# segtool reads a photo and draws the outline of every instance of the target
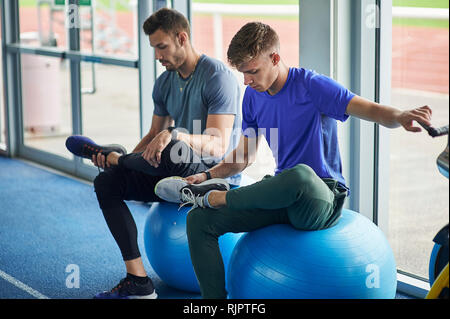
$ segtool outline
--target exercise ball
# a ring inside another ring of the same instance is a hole
[[[164,282],[171,287],[190,292],[200,292],[200,290],[193,268],[190,256],[186,231],[186,217],[191,207],[183,207],[178,211],[179,205],[166,202],[152,204],[145,222],[144,237],[144,242],[146,254],[150,264],[155,272],[160,278]],[[229,259],[236,243],[243,234],[229,233],[219,237],[219,245],[226,271]]]
[[[382,231],[367,218],[358,213],[344,209],[341,217],[336,225],[327,229],[316,231],[304,231],[298,230],[287,224],[272,225],[243,235],[233,251],[228,267],[227,286],[230,298],[235,299],[337,299],[351,299],[374,298],[389,299],[395,297],[397,282],[396,266],[392,250]]]

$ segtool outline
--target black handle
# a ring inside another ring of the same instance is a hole
[[[430,136],[435,137],[446,135],[448,135],[449,131],[449,125],[444,126],[439,128],[437,128],[418,122],[428,133]]]

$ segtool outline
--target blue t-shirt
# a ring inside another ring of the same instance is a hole
[[[199,60],[192,76],[186,79],[181,78],[176,71],[166,71],[156,80],[153,91],[154,109],[154,114],[161,116],[170,116],[174,119],[177,130],[190,134],[205,134],[207,118],[209,114],[234,114],[235,118],[228,148],[226,155],[236,148],[238,144],[240,136],[241,120],[240,103],[240,89],[236,78],[225,64],[218,60],[202,55]],[[218,158],[203,155],[202,159],[207,162],[217,163],[224,157]]]
[[[353,98],[354,94],[330,78],[302,68],[290,68],[288,78],[282,89],[276,94],[272,96],[266,92],[258,92],[250,87],[246,87],[242,109],[243,117],[242,128],[244,136],[251,137],[263,134],[272,150],[277,166],[275,174],[299,164],[305,164],[311,167],[320,178],[333,178],[345,186],[345,181],[342,175],[342,167],[337,136],[337,120],[344,121],[349,117],[345,113],[349,101]]]

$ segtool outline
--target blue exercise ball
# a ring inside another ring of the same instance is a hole
[[[161,203],[153,203],[150,209],[145,223],[144,234],[144,242],[146,254],[150,264],[155,272],[160,278],[164,282],[171,287],[190,292],[200,292],[200,290],[193,268],[190,256],[186,231],[186,217],[191,207],[183,207],[178,211],[179,205],[162,201]],[[236,243],[243,234],[228,233],[219,238],[219,245],[226,271],[230,257]]]
[[[227,285],[230,298],[237,299],[346,299],[356,299],[369,298],[390,299],[395,297],[397,284],[396,266],[392,250],[382,231],[367,218],[358,213],[344,209],[338,223],[330,228],[317,231],[300,231],[287,224],[274,225],[244,234],[236,245],[229,263]]]

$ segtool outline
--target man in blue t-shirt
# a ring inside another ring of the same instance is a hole
[[[167,70],[157,79],[153,89],[154,112],[150,130],[129,155],[118,145],[101,146],[86,137],[78,136],[71,136],[65,144],[76,155],[92,159],[95,165],[106,169],[97,176],[94,181],[95,192],[107,224],[120,249],[128,274],[114,289],[96,295],[95,298],[156,298],[153,285],[144,268],[138,246],[136,224],[124,200],[134,200],[146,202],[162,201],[154,193],[155,184],[162,178],[175,175],[184,177],[204,171],[218,163],[229,153],[236,148],[239,141],[241,121],[239,84],[229,68],[223,63],[196,52],[190,41],[190,27],[186,18],[175,10],[164,8],[152,14],[144,23],[143,30],[149,38],[150,45],[154,48],[155,57]]]
[[[404,127],[407,131],[417,132],[422,129],[413,125],[413,120],[430,125],[431,109],[427,106],[405,111],[371,102],[355,95],[328,77],[300,68],[288,68],[281,59],[279,52],[279,38],[271,27],[262,23],[252,22],[242,27],[232,40],[228,50],[228,61],[244,75],[244,81],[247,86],[242,105],[242,134],[239,145],[230,156],[208,171],[190,176],[183,181],[168,178],[159,182],[156,191],[157,195],[175,202],[193,203],[194,207],[187,217],[187,232],[192,262],[204,298],[227,298],[224,270],[217,239],[227,232],[247,232],[276,223],[289,223],[297,229],[316,230],[331,227],[338,221],[348,189],[343,176],[337,137],[337,120],[344,121],[351,116],[378,123],[389,128]],[[224,178],[241,172],[254,161],[258,144],[262,136],[266,138],[273,152],[277,165],[275,176],[267,176],[254,184],[226,191],[215,190],[217,183],[212,184],[206,180],[212,178]]]

